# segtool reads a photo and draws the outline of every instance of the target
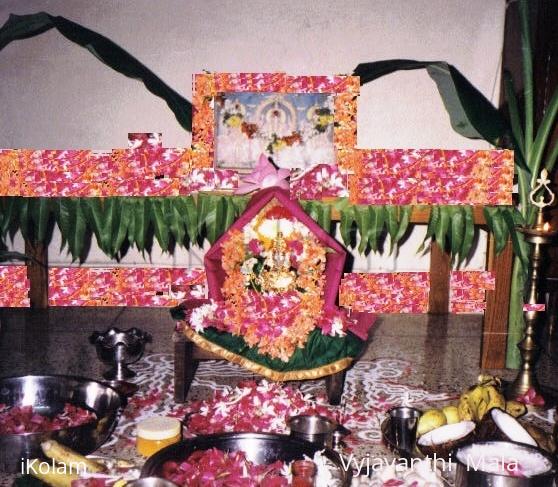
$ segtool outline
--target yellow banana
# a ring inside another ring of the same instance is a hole
[[[505,411],[517,418],[525,414],[527,411],[526,405],[518,401],[510,400],[511,401],[507,401],[505,407]]]

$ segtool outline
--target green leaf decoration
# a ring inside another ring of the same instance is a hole
[[[499,210],[507,227],[508,234],[511,236],[512,246],[515,254],[521,261],[524,273],[527,273],[530,259],[530,253],[531,249],[529,244],[525,240],[522,234],[515,229],[520,217],[516,214],[518,213],[515,209],[508,208],[504,208]]]
[[[236,208],[233,199],[229,198],[223,198],[225,205],[225,215],[222,226],[221,230],[221,234],[229,228],[235,220],[237,215],[236,214]]]
[[[29,216],[29,206],[30,198],[21,198],[18,210],[19,210],[19,228],[24,239],[27,240],[31,240],[31,235],[29,231],[31,222]]]
[[[398,228],[396,234],[394,238],[394,243],[399,243],[407,231],[410,222],[410,218],[412,211],[412,206],[406,205],[401,207],[400,206],[400,210]]]
[[[459,262],[459,255],[462,248],[465,234],[465,213],[462,206],[451,208],[450,215],[450,225],[451,255],[453,260]]]
[[[196,242],[199,238],[200,233],[199,231],[198,218],[198,214],[196,202],[192,196],[187,196],[186,198],[180,199],[180,210],[184,218],[185,223],[190,242]]]
[[[130,78],[140,80],[150,92],[164,100],[172,111],[180,124],[186,131],[191,131],[192,125],[192,107],[191,103],[171,88],[139,61],[114,42],[92,30],[86,28],[79,24],[60,16],[52,16],[44,11],[35,14],[23,15],[17,15],[11,14],[6,22],[0,29],[0,51],[10,43],[14,41],[29,38],[43,33],[53,28],[57,29],[64,37],[86,49],[99,60],[114,70]]]
[[[165,218],[164,209],[164,200],[160,198],[151,198],[151,212],[150,214],[154,229],[155,237],[160,246],[163,251],[167,251],[169,247],[169,227]]]
[[[391,73],[402,70],[426,69],[429,75],[435,82],[449,116],[452,128],[458,133],[466,137],[475,139],[482,138],[494,144],[498,143],[504,135],[511,133],[506,121],[488,99],[469,82],[454,66],[442,61],[420,61],[404,59],[395,59],[359,64],[354,71],[354,75],[360,76],[361,85]]]
[[[355,221],[355,214],[353,206],[349,206],[344,209],[340,211],[340,234],[342,239],[344,243],[347,247],[353,247],[352,243],[352,239],[353,225]]]
[[[219,196],[213,196],[208,200],[210,201],[208,211],[206,215],[205,222],[207,234],[207,239],[212,245],[224,231],[222,227],[226,210],[223,198]]]
[[[369,215],[368,230],[368,244],[373,251],[376,252],[379,250],[379,240],[384,228],[385,216],[385,210],[384,206],[370,206],[368,211]]]
[[[82,254],[85,247],[86,235],[88,228],[85,215],[82,206],[84,204],[80,198],[70,198],[71,202],[70,207],[70,231],[66,238],[67,238],[68,244],[72,258],[74,261],[78,260],[83,261],[85,257]]]
[[[17,197],[5,197],[1,198],[0,211],[0,236],[3,240],[5,238],[8,231],[13,224],[19,208],[21,198]]]
[[[149,226],[150,216],[150,201],[146,198],[136,198],[135,201],[134,224],[134,239],[136,247],[139,251],[144,252],[146,248],[147,240],[147,231]]]
[[[417,251],[422,252],[425,250],[426,244],[429,240],[434,238],[436,228],[440,219],[440,206],[432,206],[429,217],[429,221],[427,226],[427,230],[423,241],[419,247]]]
[[[368,246],[370,226],[369,208],[365,206],[357,205],[354,208],[355,215],[355,219],[360,236],[360,240],[358,248],[358,252],[361,254],[364,254]]]
[[[34,226],[34,242],[42,242],[46,240],[47,234],[49,227],[51,216],[51,204],[49,198],[32,198],[30,202],[31,204],[31,216]]]
[[[446,206],[439,207],[439,213],[440,217],[435,228],[435,241],[439,244],[440,248],[445,249],[445,245],[447,233],[449,228],[450,220],[450,216],[451,208]]]
[[[395,206],[389,205],[384,207],[385,217],[386,224],[388,233],[390,237],[390,255],[395,245],[394,241],[397,234],[399,224],[399,220],[400,206]]]
[[[475,230],[473,210],[471,206],[463,206],[464,222],[464,231],[463,240],[461,248],[459,252],[459,257],[458,266],[466,262],[468,262],[472,248],[474,240],[475,234]]]
[[[182,212],[179,208],[181,208],[182,200],[178,198],[171,202],[169,199],[169,208],[168,208],[170,224],[170,229],[173,236],[177,244],[183,247],[186,236],[185,219]]]
[[[134,222],[133,212],[134,208],[133,200],[129,198],[123,198],[120,200],[119,219],[120,223],[114,233],[114,238],[111,250],[111,254],[113,258],[120,252],[125,242],[129,232],[133,233],[133,229],[132,225]]]
[[[509,233],[509,229],[504,219],[503,214],[498,207],[485,207],[483,211],[484,213],[487,224],[494,237],[496,253],[500,253],[504,248],[506,244]]]

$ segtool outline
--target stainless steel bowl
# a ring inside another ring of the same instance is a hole
[[[339,425],[325,416],[317,415],[298,415],[289,419],[288,424],[291,436],[314,443],[318,445],[331,447],[333,434],[337,430]]]
[[[192,452],[199,450],[206,450],[214,447],[223,451],[243,451],[249,461],[258,464],[267,464],[279,460],[289,462],[293,460],[301,459],[306,455],[312,457],[316,451],[324,450],[323,448],[315,444],[285,435],[262,433],[225,433],[216,435],[200,436],[171,445],[161,450],[149,458],[142,469],[141,477],[148,477],[152,476],[163,477],[163,464],[168,460],[179,461],[185,460]],[[338,454],[331,450],[325,449],[324,454],[333,465],[335,477],[339,486],[348,487],[351,481],[351,473],[344,468]]]
[[[0,435],[0,471],[9,472],[21,471],[21,460],[42,456],[40,444],[47,439],[53,439],[83,454],[91,453],[106,441],[117,424],[123,405],[123,400],[116,390],[100,382],[80,377],[57,375],[34,376],[13,377],[0,379],[0,402],[8,406],[31,405],[42,414],[53,415],[61,411],[65,403],[69,403],[92,410],[97,416],[96,420],[82,425],[49,432]]]
[[[457,465],[456,470],[455,487],[554,487],[557,473],[556,462],[548,453],[541,449],[529,445],[507,441],[482,441],[468,444],[456,449],[452,454],[453,459]],[[519,451],[527,453],[536,453],[541,455],[549,462],[552,467],[548,472],[543,473],[529,477],[516,477],[493,473],[481,470],[475,463],[468,460],[464,463],[460,458],[460,453],[465,449],[475,445],[493,447],[496,451],[503,452],[506,447],[511,445]]]

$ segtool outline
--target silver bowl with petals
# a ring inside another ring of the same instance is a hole
[[[0,403],[7,407],[18,406],[33,406],[34,411],[46,416],[53,416],[61,412],[66,402],[95,412],[96,419],[80,425],[52,431],[15,434],[0,434],[0,471],[9,472],[22,472],[22,461],[42,456],[41,443],[49,439],[55,440],[82,454],[89,454],[98,448],[109,438],[117,424],[124,404],[124,399],[114,388],[97,381],[80,377],[61,375],[29,375],[27,376],[0,378]]]

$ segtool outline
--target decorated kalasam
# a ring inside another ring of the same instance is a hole
[[[309,217],[297,202],[291,200],[287,191],[275,187],[262,190],[253,196],[245,211],[206,254],[204,262],[207,276],[209,299],[185,301],[182,306],[185,335],[200,347],[274,380],[297,380],[321,377],[338,372],[348,367],[361,350],[374,316],[364,313],[350,313],[336,305],[337,293],[346,255],[344,248]]]

